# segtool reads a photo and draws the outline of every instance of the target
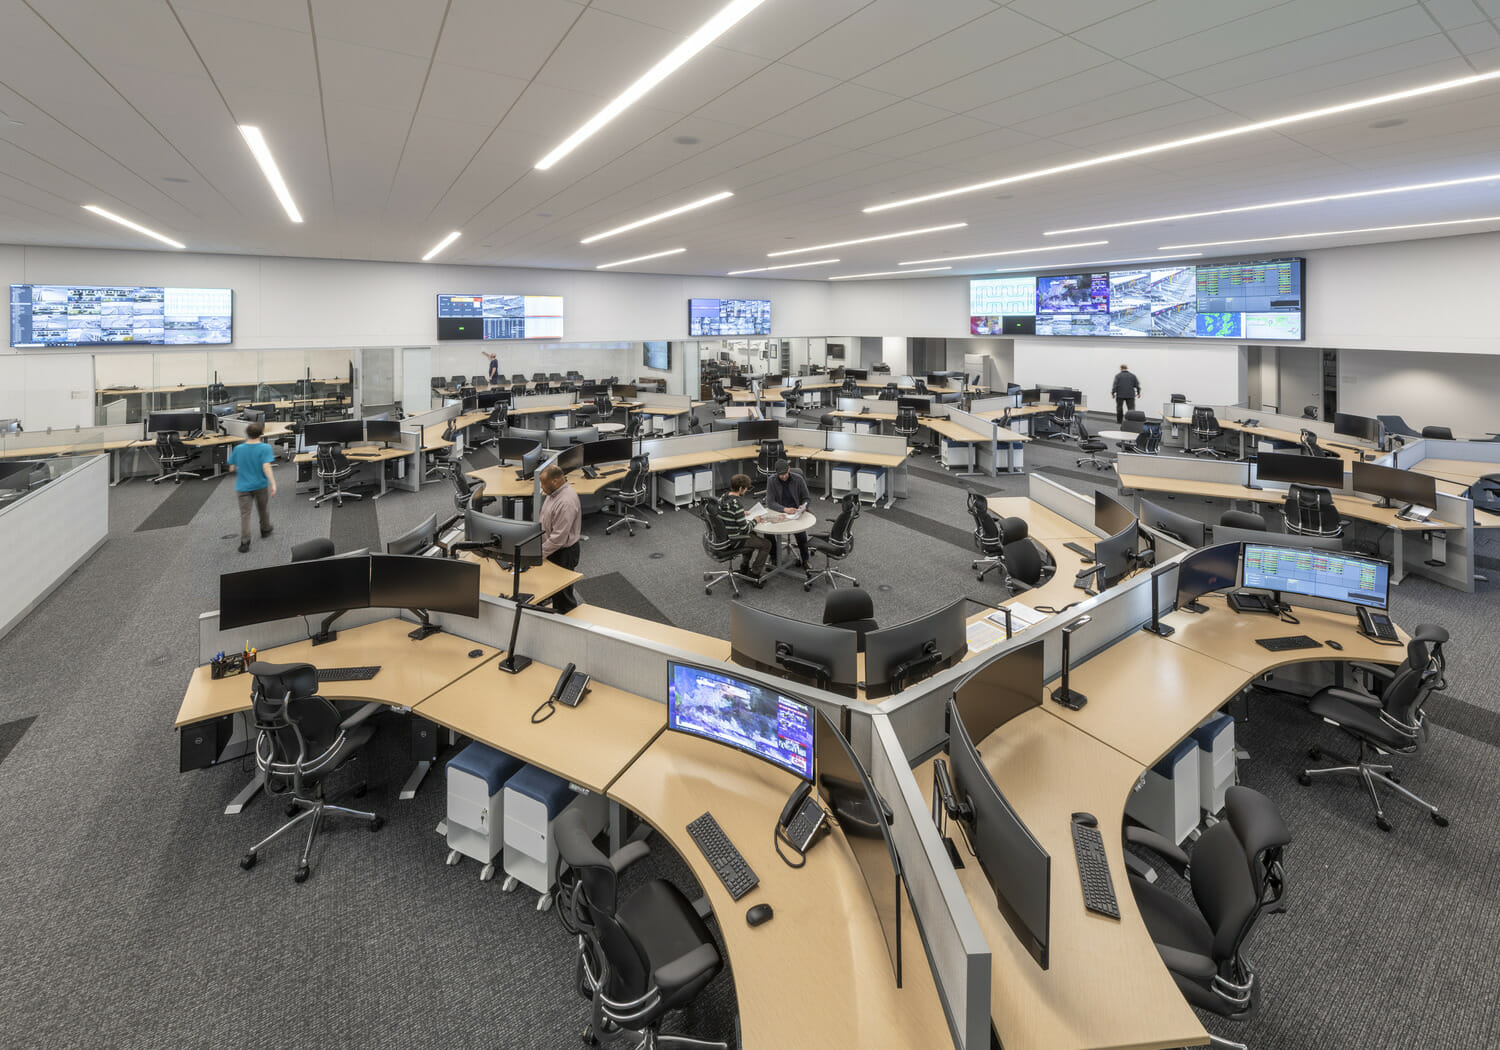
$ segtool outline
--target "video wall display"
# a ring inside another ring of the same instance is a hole
[[[10,345],[17,348],[111,345],[192,345],[229,344],[232,340],[232,289],[146,287],[117,285],[66,286],[10,285]]]
[[[437,298],[438,340],[524,340],[562,339],[564,325],[564,305],[562,296],[506,294],[439,294]]]
[[[1303,311],[1303,259],[1278,260],[1200,265],[1179,265],[1057,275],[975,279],[970,282],[970,334],[1266,340],[1300,340],[1305,338]]]
[[[771,335],[771,302],[767,300],[743,299],[689,299],[689,335],[695,337],[758,335]]]

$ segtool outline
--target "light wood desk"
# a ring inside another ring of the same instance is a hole
[[[1030,607],[1045,606],[1058,609],[1086,599],[1089,595],[1074,584],[1077,573],[1087,567],[1083,557],[1065,546],[1071,540],[1091,550],[1097,538],[1083,527],[1070,521],[1053,511],[1024,497],[990,497],[986,502],[992,512],[1002,517],[1020,517],[1028,522],[1028,534],[1047,550],[1056,565],[1054,576],[1039,586],[1012,596],[1003,592],[998,604],[1020,603]]]
[[[1178,609],[1163,619],[1177,631],[1166,640],[1250,672],[1260,673],[1272,665],[1285,665],[1298,662],[1337,661],[1362,661],[1372,663],[1399,663],[1405,656],[1404,647],[1381,644],[1355,631],[1355,621],[1347,614],[1298,606],[1292,611],[1300,624],[1287,624],[1268,614],[1239,614],[1228,608],[1224,594],[1209,594],[1198,598],[1210,611],[1201,615]],[[1285,636],[1303,634],[1320,641],[1337,640],[1344,648],[1336,651],[1328,647],[1272,652],[1255,643],[1255,639]],[[1398,626],[1397,635],[1404,645],[1409,636]]]
[[[350,463],[362,465],[376,465],[379,490],[371,499],[379,499],[388,493],[385,465],[395,460],[418,456],[420,450],[398,447],[358,446],[344,450],[344,456]],[[293,462],[300,464],[312,464],[316,462],[316,452],[308,451],[293,456]],[[324,488],[320,480],[320,491]]]
[[[550,561],[545,561],[540,565],[525,569],[520,576],[520,588],[523,593],[532,593],[534,603],[542,603],[584,578],[583,574],[562,567]],[[459,559],[478,562],[481,568],[480,589],[482,593],[514,600],[514,573],[512,569],[504,568],[495,559],[479,557],[469,550],[459,553]]]
[[[579,620],[674,647],[707,659],[729,661],[731,647],[729,641],[584,603],[565,614],[571,619]]]

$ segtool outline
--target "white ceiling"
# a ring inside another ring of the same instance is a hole
[[[1500,172],[1500,80],[1254,134],[869,215],[865,206],[1500,68],[1500,0],[770,0],[548,172],[534,163],[725,4],[725,0],[135,0],[0,0],[0,243],[151,249],[157,244],[81,210],[96,203],[206,252],[412,261],[454,228],[464,232],[441,262],[579,269],[674,247],[688,251],[620,270],[705,275],[798,261],[767,253],[918,227],[966,221],[965,229],[821,252],[840,264],[767,274],[799,278],[895,269],[902,260],[1042,246],[1046,229]],[[1500,214],[1500,182],[1052,239],[1110,241],[1105,247],[955,263],[952,274],[1160,254],[1160,245],[1449,220]],[[261,125],[307,222],[288,223],[235,130],[238,122]],[[1248,254],[1500,229],[1493,223],[1209,248],[1210,255]],[[585,247],[580,238],[727,188],[733,199]]]

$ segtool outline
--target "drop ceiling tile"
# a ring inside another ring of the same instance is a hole
[[[1259,118],[1273,114],[1269,107],[1275,105],[1278,112],[1293,112],[1315,107],[1332,92],[1345,101],[1380,94],[1380,87],[1366,88],[1363,82],[1392,74],[1402,75],[1404,86],[1423,83],[1427,78],[1404,73],[1456,57],[1451,44],[1441,33],[1433,33],[1392,46],[1341,55],[1331,54],[1319,62],[1316,51],[1293,45],[1265,54],[1227,62],[1211,69],[1196,70],[1173,78],[1173,82],[1194,93],[1212,98],[1236,111]],[[1275,76],[1266,76],[1268,68],[1275,70]]]
[[[324,102],[342,101],[401,114],[405,120],[415,111],[427,70],[427,61],[411,55],[330,40],[320,40],[318,52],[319,74]]]
[[[1199,0],[1153,0],[1145,5],[1075,32],[1074,38],[1115,56],[1121,57],[1168,45],[1173,41],[1244,19],[1252,21],[1263,11],[1281,4],[1286,0],[1241,0],[1235,3],[1204,3]]]
[[[227,95],[234,89],[245,94],[267,89],[280,94],[295,94],[316,101],[319,92],[311,33],[213,14],[185,10],[180,13],[193,43],[220,89]],[[237,118],[244,120],[244,115],[236,113]]]
[[[1209,132],[1241,122],[1214,103],[1201,99],[1188,99],[1180,102],[1056,135],[1057,141],[1080,148],[1105,152],[1135,148],[1156,142],[1172,140]]]
[[[696,115],[743,127],[755,127],[809,100],[838,86],[840,82],[834,78],[789,66],[778,64],[757,74],[695,110]]]
[[[876,0],[787,55],[784,60],[788,64],[849,80],[922,44],[994,11],[992,0],[932,0],[918,5],[905,0]]]
[[[1061,33],[1070,34],[1086,27],[1115,17],[1121,14],[1145,6],[1150,0],[1073,0],[1062,5],[1053,0],[1012,0],[1009,7]]]
[[[954,112],[969,114],[998,100],[1074,75],[1110,62],[1109,57],[1095,49],[1067,37],[1054,40],[915,96],[917,101]]]
[[[885,108],[898,101],[898,97],[845,83],[838,86],[760,124],[765,131],[797,137],[814,137]]]
[[[1477,55],[1493,49],[1500,45],[1500,31],[1491,23],[1485,22],[1449,31],[1449,35],[1465,55]]]
[[[422,94],[418,121],[433,118],[473,125],[487,129],[494,127],[519,97],[528,84],[523,79],[464,66],[439,63],[433,65]]]
[[[1039,125],[1046,125],[1061,111],[1072,111],[1068,117],[1058,119],[1053,127],[1062,132],[1094,121],[1087,111],[1095,103],[1116,94],[1130,91],[1152,82],[1149,75],[1125,63],[1109,62],[1084,72],[1053,80],[1043,86],[1013,94],[996,102],[970,110],[966,115],[992,124],[1036,132]],[[1182,98],[1184,93],[1176,92],[1173,97]]]
[[[552,0],[540,4],[530,0],[453,0],[447,22],[437,48],[437,61],[528,79],[535,75],[584,9],[584,5],[573,0]]]
[[[308,6],[306,0],[262,0],[249,5],[241,0],[178,0],[173,6],[185,22],[187,13],[201,13],[244,21],[256,22],[264,25],[307,33],[311,31],[308,21]],[[53,0],[54,3],[62,3],[66,0]]]
[[[855,150],[883,140],[940,122],[948,116],[947,112],[909,101],[896,101],[891,104],[832,129],[824,136],[832,142]]]
[[[314,0],[312,7],[315,28],[320,41],[332,40],[416,56],[427,59],[432,55],[448,0],[402,0],[397,4],[383,5],[378,12],[372,12],[369,0]]]
[[[1485,15],[1472,0],[1422,0],[1422,5],[1438,24],[1445,29],[1454,29],[1484,21]]]
[[[864,86],[897,94],[913,95],[929,90],[957,77],[985,68],[1010,56],[1040,45],[1057,37],[1057,32],[1007,9],[1000,9],[896,57],[860,75],[856,81]]]
[[[1029,137],[965,116],[947,116],[943,119],[926,124],[911,131],[872,143],[864,148],[867,152],[881,155],[907,157],[923,153],[922,161],[927,161],[931,152],[959,142],[974,139],[984,139],[990,143],[988,148],[998,150],[1006,145],[1029,141]]]

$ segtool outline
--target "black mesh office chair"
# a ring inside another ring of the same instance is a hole
[[[914,379],[913,396],[926,397],[931,396],[931,392],[923,378],[918,377]]]
[[[199,454],[199,450],[190,448],[184,444],[178,432],[173,430],[157,431],[153,452],[161,469],[161,473],[153,479],[153,485],[170,479],[176,485],[185,477],[194,480],[200,480],[200,475],[181,469]]]
[[[553,392],[552,384],[545,380],[538,380],[533,383],[532,394],[547,394]]]
[[[1325,487],[1290,483],[1283,510],[1287,532],[1303,535],[1334,537],[1342,535],[1344,525],[1333,502],[1331,491]]]
[[[630,509],[649,504],[651,496],[651,478],[648,455],[639,455],[632,458],[628,469],[617,487],[613,486],[605,488],[610,502],[603,511],[606,516],[614,519],[605,529],[607,535],[619,527],[624,525],[633,538],[636,524],[648,529],[652,526],[649,521],[631,514]]]
[[[1132,433],[1139,433],[1147,418],[1146,412],[1139,410],[1129,410],[1124,413],[1123,422],[1123,429]]]
[[[900,406],[897,411],[893,429],[895,434],[905,438],[908,448],[915,447],[914,439],[920,430],[920,425],[917,410],[910,406]]]
[[[1421,433],[1422,438],[1446,440],[1453,440],[1454,436],[1451,428],[1444,426],[1423,426]]]
[[[1119,449],[1128,453],[1151,455],[1158,455],[1162,437],[1162,422],[1153,420],[1142,423],[1139,432],[1133,441],[1118,443]]]
[[[1319,416],[1319,410],[1317,405],[1305,405],[1303,411],[1302,419],[1317,420]]]
[[[732,402],[733,397],[725,388],[721,380],[713,380],[711,384],[711,397],[717,406],[714,411],[714,415],[723,415],[725,408]]]
[[[898,399],[899,395],[899,389],[896,383],[889,383],[878,393],[878,399],[884,401],[894,401]]]
[[[525,375],[521,373],[514,373],[511,377],[511,382],[513,386],[519,386],[523,393],[528,381]]]
[[[779,439],[766,439],[759,442],[759,452],[755,464],[755,473],[758,493],[764,493],[768,478],[774,474],[777,461],[785,458],[785,446],[783,440]]]
[[[1076,466],[1089,465],[1097,470],[1109,470],[1113,462],[1108,459],[1101,459],[1098,454],[1108,450],[1108,443],[1101,439],[1091,436],[1088,430],[1086,421],[1081,417],[1077,417],[1078,450],[1088,454],[1076,459]]]
[[[1227,527],[1257,531],[1268,531],[1264,517],[1258,512],[1243,511],[1230,509],[1223,512],[1219,519],[1219,524]]]
[[[1032,589],[1050,580],[1055,573],[1056,565],[1044,548],[1029,536],[1029,527],[1023,518],[1008,517],[1001,520],[1000,526],[1004,542],[1002,557],[1008,591],[1013,595]]]
[[[287,809],[290,820],[254,846],[240,859],[240,866],[247,871],[256,864],[259,852],[278,837],[305,822],[309,832],[293,879],[303,883],[310,873],[309,856],[317,833],[325,817],[350,817],[366,821],[371,831],[380,829],[384,819],[372,812],[355,810],[326,802],[323,779],[349,760],[374,734],[368,720],[382,705],[366,703],[346,712],[318,694],[317,668],[307,663],[276,664],[255,661],[245,669],[253,678],[251,692],[256,764],[266,778],[267,794],[289,793]],[[352,791],[357,796],[364,794],[362,783]]]
[[[746,550],[741,538],[729,536],[719,516],[719,500],[713,497],[705,497],[702,503],[705,528],[702,539],[703,550],[717,563],[729,563],[745,554]],[[741,573],[732,567],[703,572],[705,594],[711,593],[712,587],[727,579],[736,598],[740,597],[736,578],[743,579],[757,587],[762,586],[759,580],[747,574]]]
[[[447,388],[447,380],[441,376],[432,376],[430,380],[431,390],[435,392],[439,392]]]
[[[1214,409],[1206,406],[1197,406],[1193,408],[1191,427],[1192,434],[1201,443],[1190,451],[1195,455],[1223,457],[1228,454],[1213,443],[1225,433],[1218,423]]]
[[[492,444],[497,444],[508,428],[508,416],[509,406],[505,403],[501,402],[494,405],[488,418],[481,423],[482,429],[486,431],[488,436],[476,443],[476,447]]]
[[[865,651],[866,633],[879,629],[874,613],[873,602],[868,592],[856,586],[842,589],[834,589],[826,593],[822,617],[822,623],[856,632],[857,652]]]
[[[331,538],[319,537],[293,545],[290,552],[290,561],[294,563],[304,561],[315,560],[335,555],[335,546]]]
[[[1384,831],[1391,830],[1376,789],[1377,784],[1427,809],[1433,822],[1444,827],[1450,823],[1438,808],[1402,786],[1391,765],[1373,762],[1372,757],[1394,754],[1414,754],[1424,749],[1429,736],[1424,706],[1432,692],[1446,688],[1444,646],[1450,634],[1439,625],[1417,625],[1407,646],[1406,658],[1397,668],[1361,663],[1351,665],[1367,674],[1371,688],[1326,687],[1309,700],[1308,711],[1351,736],[1359,745],[1358,759],[1353,761],[1329,752],[1328,756],[1344,764],[1332,767],[1306,769],[1298,776],[1299,784],[1310,785],[1314,776],[1355,776],[1362,780],[1374,805],[1377,826]],[[1308,756],[1316,762],[1324,757],[1324,749],[1314,746]]]
[[[342,483],[356,471],[356,464],[346,458],[337,442],[319,442],[316,453],[316,473],[320,481],[321,493],[311,498],[313,504],[318,507],[331,498],[336,500],[337,505],[342,506],[344,498],[362,499],[362,495],[342,488]]]
[[[643,842],[630,843],[609,857],[597,848],[581,811],[569,808],[554,820],[551,834],[566,868],[558,889],[565,925],[577,935],[578,959],[576,971],[579,993],[592,1001],[592,1017],[582,1039],[589,1046],[597,1045],[598,1036],[616,1027],[643,1034],[636,1050],[653,1050],[665,1046],[690,1046],[710,1050],[728,1050],[725,1043],[662,1035],[659,1029],[667,1012],[687,1006],[719,973],[723,965],[713,936],[689,899],[675,885],[659,879],[644,883],[621,902],[617,896],[621,872],[650,852]]]
[[[472,480],[466,476],[460,459],[447,473],[454,490],[454,506],[461,514],[469,509],[482,510],[496,501],[497,497],[486,496],[481,494],[475,502],[474,491],[480,487],[479,482]]]
[[[971,562],[971,569],[977,571],[976,579],[981,580],[990,572],[997,568],[1003,568],[1003,557],[1004,541],[999,518],[990,510],[985,496],[977,492],[969,492],[966,498],[968,510],[974,523],[973,537],[975,546],[982,557]]]
[[[840,390],[841,396],[852,397],[856,397],[860,396],[861,390],[857,381],[851,376],[846,376],[843,381]]]
[[[1337,453],[1324,448],[1319,444],[1317,435],[1312,431],[1303,427],[1300,431],[1299,440],[1299,446],[1303,454],[1315,458],[1337,458]]]
[[[803,585],[804,592],[810,591],[813,584],[826,578],[832,587],[837,587],[837,578],[843,578],[856,587],[859,582],[851,576],[833,568],[833,561],[841,561],[853,553],[854,545],[853,522],[860,516],[861,510],[858,493],[848,493],[840,499],[841,509],[828,533],[808,536],[812,554],[822,553],[825,558],[824,567],[808,576]]]
[[[484,375],[474,375],[470,377],[470,385],[476,388],[484,387],[488,388],[488,378]]]
[[[1048,435],[1064,438],[1072,438],[1076,415],[1076,408],[1074,400],[1070,398],[1064,398],[1058,404],[1056,409],[1049,418],[1052,425],[1055,429],[1053,434]]]
[[[798,385],[783,387],[781,396],[785,406],[785,413],[787,417],[799,417],[803,408],[803,393]]]
[[[1195,906],[1183,896],[1132,873],[1129,883],[1143,921],[1176,984],[1191,1006],[1237,1021],[1251,1016],[1257,1004],[1259,983],[1242,950],[1260,915],[1277,903],[1284,893],[1283,853],[1292,838],[1275,805],[1257,791],[1236,784],[1225,793],[1226,819],[1209,827],[1197,841],[1190,857],[1176,844],[1153,832],[1133,827],[1127,830],[1127,841],[1153,850],[1188,880]],[[1210,1035],[1211,1046],[1246,1048],[1242,1045]]]
[[[616,410],[611,397],[607,394],[596,394],[593,403],[597,411],[597,417],[600,422],[611,422]]]

